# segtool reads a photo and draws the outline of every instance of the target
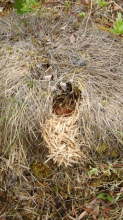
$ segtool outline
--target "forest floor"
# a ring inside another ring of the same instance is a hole
[[[117,12],[120,12],[123,16],[123,5],[122,1],[107,1],[109,4],[102,9],[95,1],[78,1],[72,1],[68,10],[62,0],[62,4],[51,2],[47,6],[42,4],[40,12],[30,13],[19,17],[13,7],[13,1],[9,0],[1,2],[0,23],[0,220],[75,220],[79,220],[83,219],[90,220],[123,220],[123,116],[122,112],[123,102],[123,35],[116,36],[108,30],[113,27],[113,22],[116,22]],[[84,12],[84,17],[79,16],[81,12]]]

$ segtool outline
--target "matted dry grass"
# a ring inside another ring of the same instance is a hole
[[[87,197],[85,190],[95,192],[95,186],[86,186],[84,189],[82,184],[89,183],[89,179],[87,167],[90,162],[97,164],[110,162],[115,163],[122,160],[122,155],[123,113],[122,115],[123,99],[123,61],[123,45],[120,39],[98,29],[93,24],[85,32],[82,23],[77,30],[73,17],[62,18],[58,21],[53,18],[50,22],[48,18],[43,19],[33,17],[29,18],[30,26],[23,24],[19,26],[15,15],[11,15],[11,19],[7,18],[0,20],[0,29],[4,30],[1,36],[0,51],[1,60],[0,63],[0,80],[1,126],[0,130],[1,134],[1,171],[4,176],[1,181],[4,185],[4,190],[8,189],[10,198],[12,197],[15,211],[4,214],[10,218],[21,219],[26,216],[32,219],[46,219],[46,216],[50,216],[52,200],[51,194],[55,194],[60,200],[58,208],[55,209],[56,200],[53,204],[52,210],[58,212],[61,220],[65,211],[60,212],[59,208],[63,202],[64,211],[67,204],[67,199],[72,193],[72,186],[74,189],[73,197],[76,201],[79,206],[83,201],[80,197]],[[57,115],[52,111],[54,98],[59,91],[56,89],[59,82],[66,82],[72,79],[73,88],[78,89],[81,93],[74,112],[65,118]],[[44,182],[44,177],[39,178],[37,183],[35,179],[36,174],[31,166],[35,161],[41,161],[44,163],[51,158],[47,163],[52,175],[54,176],[50,183],[50,178]],[[97,190],[103,187],[113,190],[114,180],[107,179],[107,181],[98,183]],[[56,193],[54,187],[60,186],[62,189],[67,186],[66,199],[64,199],[64,192],[60,198],[58,192]],[[44,76],[50,74],[54,76],[54,81],[45,81]],[[122,187],[122,182],[120,177],[120,173],[114,187]],[[70,44],[70,37],[73,32],[76,36],[76,40],[74,44]],[[62,167],[58,168],[52,165],[52,160],[60,165],[65,164],[67,168]],[[77,64],[77,59],[85,61],[86,66],[82,67]],[[115,218],[120,216],[121,207],[118,207]],[[68,213],[65,219],[69,219]],[[72,165],[74,169],[67,166]],[[82,191],[80,196],[79,188]],[[100,170],[100,180],[102,174]],[[16,213],[16,209],[21,211]],[[13,194],[14,186],[16,189]],[[107,176],[109,171],[107,168]],[[42,196],[42,200],[38,198]],[[80,214],[80,210],[76,216]],[[26,206],[25,210],[22,208]]]
[[[45,119],[50,117],[52,110],[52,102],[55,94],[52,92],[59,82],[64,82],[69,81],[72,77],[73,83],[73,87],[77,86],[81,93],[81,104],[78,108],[77,116],[74,115],[69,117],[71,122],[73,117],[73,124],[68,132],[72,132],[72,128],[74,124],[74,117],[75,117],[78,135],[82,137],[76,141],[79,143],[76,145],[77,149],[85,147],[93,151],[94,147],[98,148],[103,142],[107,145],[108,150],[115,148],[119,149],[122,144],[122,93],[123,89],[122,76],[123,72],[122,55],[122,45],[109,35],[93,27],[85,32],[83,32],[82,28],[75,32],[76,38],[76,42],[72,45],[69,38],[71,35],[69,30],[67,36],[67,27],[71,27],[71,20],[68,20],[65,28],[59,21],[58,24],[55,20],[51,28],[49,25],[45,26],[45,21],[37,24],[39,30],[36,36],[34,35],[31,39],[27,36],[26,40],[22,39],[26,32],[30,34],[33,28],[36,28],[35,20],[33,19],[31,28],[18,27],[18,31],[20,31],[21,39],[18,35],[18,41],[14,42],[3,40],[1,51],[2,55],[1,64],[1,81],[2,111],[2,118],[6,117],[6,120],[4,128],[4,143],[7,145],[11,145],[21,134],[21,142],[23,138],[23,134],[36,137],[36,132],[40,132],[40,127],[45,123]],[[50,138],[47,137],[48,145],[51,152],[51,146],[53,146],[56,139]],[[44,76],[50,74],[54,76],[54,80],[50,82],[44,79]],[[77,59],[84,60],[86,64],[86,67],[78,66]],[[53,123],[51,118],[47,125],[49,128],[46,133],[49,133],[52,129]],[[68,120],[68,118],[63,118],[63,130],[64,128],[65,119]],[[50,159],[56,156],[52,151]],[[56,118],[54,120],[54,127],[56,124]],[[57,145],[56,153],[59,148]],[[36,44],[40,44],[39,48]],[[83,82],[85,87],[83,90]],[[52,144],[48,142],[52,140]],[[51,123],[51,128],[50,128],[49,123]],[[58,37],[55,36],[59,33]],[[56,31],[56,25],[58,28]],[[59,122],[59,116],[57,120]],[[52,116],[52,118],[57,116]]]

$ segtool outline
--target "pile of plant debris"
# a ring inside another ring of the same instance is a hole
[[[85,29],[85,20],[80,23],[78,28],[74,15],[66,14],[58,19],[51,14],[47,12],[38,17],[29,15],[19,24],[20,20],[14,13],[5,18],[0,18],[0,54],[1,58],[0,65],[0,83],[1,125],[0,130],[1,162],[0,166],[1,178],[0,204],[1,208],[0,219],[7,219],[83,219],[121,219],[122,215],[123,201],[122,197],[123,191],[122,168],[123,164],[122,159],[123,153],[122,149],[123,127],[122,108],[123,102],[122,98],[123,86],[122,80],[123,72],[123,44],[121,39],[98,29],[93,22]],[[75,150],[73,154],[71,153],[73,149]]]

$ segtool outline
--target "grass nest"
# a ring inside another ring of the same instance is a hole
[[[37,25],[34,17],[30,28],[25,24],[18,28],[20,35],[16,34],[17,41],[13,35],[16,31],[10,22],[9,29],[12,28],[10,40],[2,35],[1,50],[2,59],[1,60],[1,77],[0,81],[1,87],[1,118],[4,125],[3,136],[2,141],[6,147],[5,152],[10,148],[14,153],[14,147],[19,144],[23,148],[22,140],[25,139],[37,138],[36,134],[40,132],[46,142],[46,145],[50,151],[49,159],[54,159],[54,162],[63,163],[67,165],[79,161],[81,156],[89,157],[84,152],[90,153],[90,158],[94,156],[103,158],[116,158],[121,157],[123,125],[122,114],[122,96],[123,86],[122,82],[123,68],[122,62],[123,50],[122,45],[119,39],[117,40],[108,33],[103,32],[94,27],[90,28],[84,32],[81,27],[75,32],[76,38],[75,42],[71,43],[70,39],[66,34],[61,41],[56,36],[59,30],[59,35],[63,35],[64,30],[61,23],[54,20],[52,27],[52,37],[50,24],[45,25],[46,20]],[[69,100],[67,106],[68,114],[58,114],[53,109],[59,107],[58,101],[62,103],[68,96]],[[64,99],[58,100],[59,95],[63,97],[63,89],[60,90],[59,85],[70,84],[72,88],[69,94],[77,93],[77,97],[70,98],[65,90]],[[29,37],[36,25],[38,26],[37,35],[33,34],[31,40]],[[74,108],[70,110],[70,103],[72,99]],[[72,27],[70,18],[68,22],[72,30]],[[6,32],[8,27],[7,19],[4,23],[6,23]],[[49,36],[45,39],[46,32]],[[59,28],[56,30],[57,25],[60,24]],[[25,34],[28,36],[23,40]],[[22,156],[25,151],[22,150]],[[48,77],[53,80],[50,81]]]

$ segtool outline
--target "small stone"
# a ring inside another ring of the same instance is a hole
[[[74,63],[75,65],[80,66],[86,66],[86,64],[84,60],[82,60],[76,59]]]
[[[36,64],[36,66],[38,69],[42,69],[42,63],[38,63],[40,64]]]

